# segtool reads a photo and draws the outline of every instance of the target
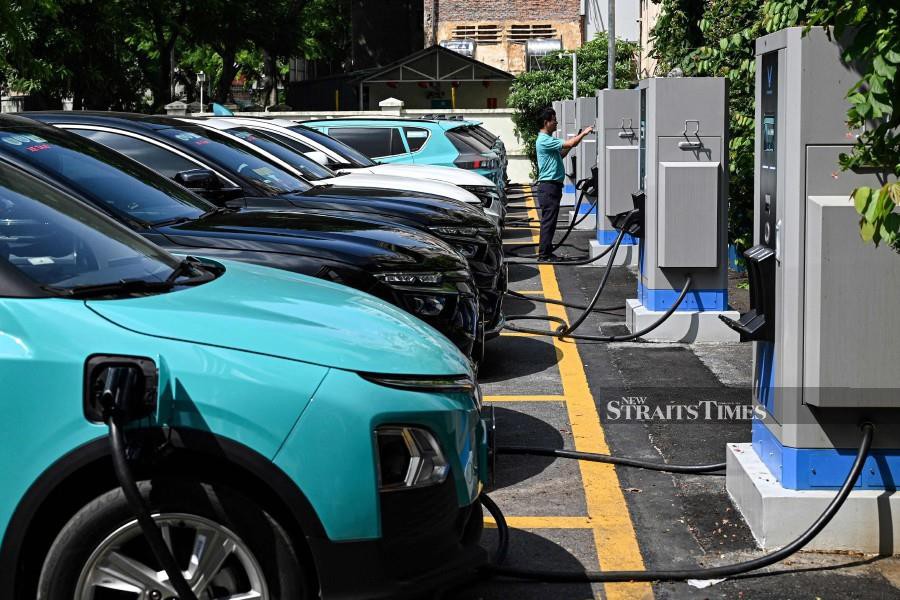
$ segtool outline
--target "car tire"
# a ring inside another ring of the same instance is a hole
[[[235,490],[219,485],[165,479],[139,482],[139,489],[161,529],[167,529],[175,558],[189,575],[191,557],[207,558],[205,551],[210,550],[210,562],[217,560],[211,548],[238,546],[224,560],[220,568],[208,567],[209,589],[201,597],[221,597],[259,589],[266,600],[304,600],[312,597],[307,571],[284,528],[265,510]],[[98,497],[80,509],[61,530],[51,547],[42,566],[37,595],[38,600],[72,600],[92,585],[86,582],[93,577],[106,576],[108,565],[119,565],[122,555],[146,568],[143,573],[161,571],[139,531],[134,514],[119,488]],[[126,569],[110,577],[117,582],[128,579],[130,571]],[[173,596],[162,589],[160,598]],[[195,574],[199,577],[201,568],[197,567]],[[186,577],[190,585],[194,579]]]

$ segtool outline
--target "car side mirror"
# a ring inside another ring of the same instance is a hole
[[[208,169],[199,168],[180,172],[175,175],[174,180],[178,183],[191,190],[208,191],[221,189],[222,185],[219,179],[214,172]]]
[[[305,152],[305,156],[310,159],[323,166],[327,167],[331,167],[331,162],[325,153],[318,151]]]
[[[83,406],[86,420],[100,424],[115,415],[127,422],[152,416],[157,410],[158,373],[155,362],[151,359],[142,357],[109,355],[92,355],[85,361]]]

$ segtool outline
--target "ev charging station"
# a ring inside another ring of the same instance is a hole
[[[900,256],[891,248],[863,242],[858,234],[858,217],[849,194],[861,184],[879,188],[886,180],[877,173],[841,171],[838,155],[849,152],[859,132],[847,130],[845,93],[860,77],[840,60],[840,50],[823,29],[814,28],[805,36],[801,27],[783,30],[756,40],[755,246],[746,252],[751,289],[751,310],[731,325],[754,346],[753,408],[762,418],[753,420],[752,444],[731,444],[727,454],[727,489],[763,548],[779,546],[807,526],[811,518],[825,507],[848,472],[860,437],[860,422],[869,421],[877,428],[873,447],[858,484],[835,519],[810,543],[809,548],[895,554],[900,537],[900,499],[893,493],[900,478],[900,382],[897,360],[900,354],[900,311],[896,308],[900,280]]]
[[[619,234],[610,218],[627,212],[633,208],[632,194],[639,189],[638,174],[638,151],[639,89],[603,89],[596,92],[596,103],[597,117],[594,125],[597,137],[597,189],[599,196],[596,239],[590,242],[591,258],[607,251]],[[613,260],[615,265],[638,266],[638,239],[626,233]],[[596,264],[600,266],[608,264],[609,256],[598,260]]]
[[[578,132],[576,125],[576,100],[564,100],[559,103],[560,107],[557,114],[559,137],[564,141],[576,136]],[[565,173],[562,198],[559,206],[574,206],[577,200],[575,167],[578,161],[575,152],[570,152],[564,160],[564,169]]]
[[[596,165],[598,138],[596,131],[584,137],[579,145],[574,149],[575,161],[575,181],[579,182],[592,177],[592,170]],[[574,229],[585,230],[595,229],[597,209],[595,205],[597,198],[597,190],[588,185],[585,190],[594,194],[585,193],[577,212],[570,211],[570,222],[580,219]],[[587,127],[595,125],[597,110],[596,97],[579,97],[575,104],[575,134]],[[576,190],[576,206],[578,196],[582,195],[582,190]]]
[[[722,78],[651,78],[640,81],[638,89],[638,186],[644,199],[642,235],[640,242],[638,297],[626,301],[626,324],[631,332],[640,331],[658,321],[677,304],[671,316],[643,337],[647,340],[681,342],[710,341],[737,341],[739,336],[717,317],[722,315],[735,319],[738,312],[728,310],[727,275],[728,126],[726,81]],[[677,302],[690,276],[690,285],[682,303]]]

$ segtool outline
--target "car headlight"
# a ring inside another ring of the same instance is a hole
[[[456,249],[466,258],[471,258],[475,257],[478,253],[478,246],[473,244],[458,243],[454,243],[453,246]]]
[[[430,227],[430,231],[439,235],[470,237],[475,237],[479,232],[478,228],[474,227],[443,226],[442,226]]]
[[[388,273],[376,273],[375,277],[384,283],[391,285],[412,286],[419,286],[423,285],[432,286],[441,284],[443,281],[443,274],[439,272],[390,272]]]
[[[405,490],[440,484],[444,482],[449,474],[450,468],[437,439],[427,430],[415,427],[387,426],[378,428],[375,432],[378,452],[378,478],[379,490],[383,492]]]
[[[403,375],[368,373],[358,373],[361,377],[373,383],[384,386],[412,391],[431,392],[462,392],[471,393],[476,389],[477,385],[473,379],[468,375],[429,376],[421,375]]]
[[[468,186],[459,186],[475,195],[479,198],[483,207],[489,207],[496,201],[500,201],[500,195],[495,186],[478,186],[474,185]]]

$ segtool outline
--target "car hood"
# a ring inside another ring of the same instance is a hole
[[[495,187],[495,182],[479,174],[469,170],[452,167],[388,163],[390,164],[380,164],[366,168],[369,172],[381,175],[394,175],[415,178],[423,178],[455,184],[459,186],[486,186]]]
[[[181,224],[157,228],[164,235],[174,243],[185,248],[210,248],[300,255],[343,262],[378,270],[401,269],[462,270],[466,265],[464,259],[451,247],[439,239],[415,229],[398,227],[389,224],[364,221],[306,211],[277,212],[248,210],[216,213],[207,217]]]
[[[378,174],[374,174],[355,172],[349,172],[345,175],[323,180],[318,183],[331,184],[338,188],[343,187],[375,188],[379,189],[409,191],[447,198],[471,204],[480,204],[479,198],[472,193],[454,184],[435,180],[431,178]]]
[[[369,188],[339,187],[332,185],[316,186],[301,194],[291,194],[282,196],[296,206],[311,209],[319,207],[326,210],[349,211],[409,219],[417,223],[428,225],[453,224],[457,225],[490,226],[490,222],[479,207],[462,202],[421,193]]]
[[[422,321],[374,297],[347,287],[289,272],[221,260],[226,269],[222,276],[206,284],[148,297],[113,300],[88,300],[86,305],[98,314],[121,327],[147,335],[272,356],[353,371],[399,374],[443,375],[471,373],[468,361],[450,341]]]

